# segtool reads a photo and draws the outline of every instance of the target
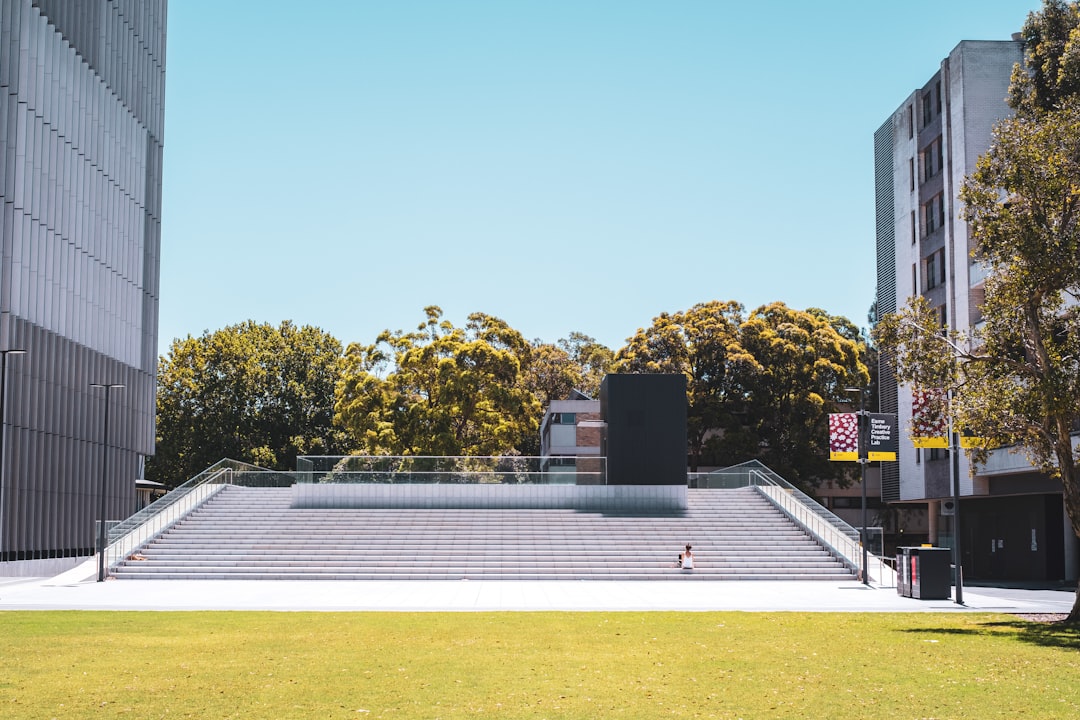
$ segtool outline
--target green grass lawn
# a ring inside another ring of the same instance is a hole
[[[982,718],[1080,718],[1080,630],[1023,622],[1010,616],[961,614],[675,613],[502,613],[0,612],[0,718],[661,718]]]

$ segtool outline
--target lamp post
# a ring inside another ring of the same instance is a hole
[[[860,535],[862,580],[864,585],[869,585],[868,572],[867,536],[867,524],[866,470],[868,463],[867,412],[864,405],[866,389],[855,387],[845,387],[844,391],[850,393],[858,393],[859,398],[858,423],[858,462],[860,466],[861,506],[861,520]]]
[[[962,559],[960,533],[960,501],[959,478],[959,458],[960,450],[959,435],[953,421],[952,400],[952,391],[948,393],[949,407],[948,434],[949,454],[949,467],[951,484],[953,508],[952,524],[953,528],[953,561],[955,572],[955,581],[954,602],[959,605],[963,605]]]
[[[98,582],[104,581],[105,577],[106,524],[106,492],[107,484],[108,432],[110,397],[110,390],[124,388],[123,384],[90,383],[90,388],[105,388],[105,401],[102,448],[102,466],[99,497],[98,556]]]
[[[6,368],[8,355],[19,355],[27,353],[22,349],[0,350],[0,558],[3,558],[3,542],[5,530],[4,497],[4,448],[6,436],[6,416],[5,411],[6,389]]]

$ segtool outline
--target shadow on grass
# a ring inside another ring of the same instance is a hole
[[[1045,623],[1020,620],[988,621],[969,628],[915,628],[902,631],[908,633],[935,635],[956,635],[1012,637],[1020,641],[1046,647],[1052,647],[1076,650],[1080,650],[1080,624],[1067,624],[1060,622]]]

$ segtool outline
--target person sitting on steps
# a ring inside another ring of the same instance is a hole
[[[685,548],[685,551],[679,555],[678,567],[685,569],[694,569],[694,559],[692,551],[692,546],[688,543]]]

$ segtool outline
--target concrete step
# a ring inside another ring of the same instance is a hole
[[[291,509],[291,490],[227,487],[200,509],[137,553],[143,559],[126,561],[113,572],[117,578],[194,579],[496,579],[826,579],[851,578],[851,573],[751,488],[732,491],[689,491],[689,511],[665,516],[611,515],[563,510],[523,510],[497,509],[349,510]],[[696,570],[683,571],[673,567],[680,548],[687,541],[695,543]]]

